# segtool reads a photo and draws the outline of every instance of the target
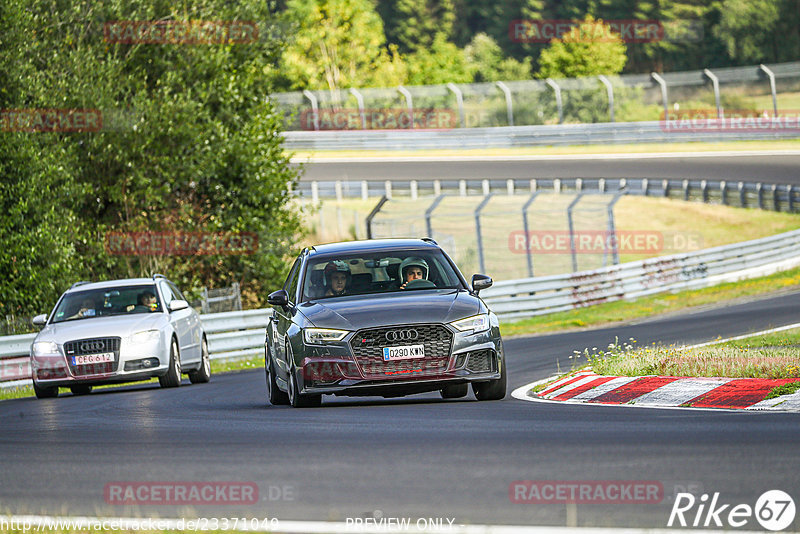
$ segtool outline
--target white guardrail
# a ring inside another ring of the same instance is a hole
[[[640,297],[668,291],[706,287],[721,283],[762,276],[800,266],[800,229],[775,236],[683,254],[621,264],[596,270],[517,280],[499,281],[480,295],[501,319],[514,319],[586,307],[600,303]],[[261,355],[271,308],[200,315],[208,337],[210,356],[216,360]],[[30,376],[28,354],[35,334],[0,337],[0,381],[26,381]]]
[[[775,236],[683,254],[626,263],[595,270],[526,279],[496,282],[492,287],[480,293],[490,307],[500,318],[510,319],[527,317],[591,306],[600,303],[640,297],[673,290],[693,289],[766,275],[800,266],[800,229]]]
[[[208,339],[210,358],[215,359],[233,359],[263,354],[265,330],[273,309],[250,310],[207,314],[200,315]],[[30,378],[29,354],[31,345],[36,334],[18,335],[0,337],[0,381],[25,381]]]

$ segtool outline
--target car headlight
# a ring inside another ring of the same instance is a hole
[[[59,355],[58,346],[55,342],[45,341],[43,342],[37,342],[33,343],[32,348],[33,354],[34,356]]]
[[[309,328],[304,330],[304,340],[306,344],[323,344],[327,342],[332,342],[341,341],[348,333],[348,331],[333,329]]]
[[[455,328],[462,332],[478,333],[489,329],[490,325],[489,314],[480,314],[478,315],[472,316],[456,321],[449,323]]]
[[[158,340],[160,335],[159,330],[148,330],[146,331],[142,331],[131,335],[129,339],[132,344],[142,344]]]

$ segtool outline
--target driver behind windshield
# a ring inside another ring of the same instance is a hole
[[[341,296],[346,294],[347,288],[351,280],[351,272],[349,267],[344,261],[331,261],[326,266],[324,270],[325,281],[328,288],[324,296]]]
[[[73,315],[66,319],[72,319],[88,317],[92,317],[96,315],[95,303],[91,298],[85,297],[87,298],[82,299],[80,307],[77,312]]]
[[[403,281],[399,289],[405,289],[407,285],[414,280],[427,280],[428,274],[428,265],[426,261],[417,257],[409,257],[402,262],[399,270]]]

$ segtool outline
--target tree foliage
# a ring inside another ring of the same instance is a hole
[[[603,74],[616,74],[622,71],[626,61],[626,47],[619,35],[612,32],[610,26],[589,16],[580,25],[573,28],[560,39],[553,39],[548,47],[541,54],[539,60],[540,68],[536,75],[540,78],[573,78]]]

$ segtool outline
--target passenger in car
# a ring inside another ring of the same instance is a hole
[[[327,289],[325,296],[341,296],[346,294],[351,280],[351,272],[349,267],[344,261],[331,261],[326,266],[324,270]]]
[[[155,295],[151,291],[147,290],[140,293],[137,298],[137,305],[127,307],[127,311],[142,312],[149,312],[157,310],[157,303]]]
[[[84,298],[81,303],[80,307],[76,313],[66,319],[71,319],[87,317],[96,316],[95,302],[90,298]]]

